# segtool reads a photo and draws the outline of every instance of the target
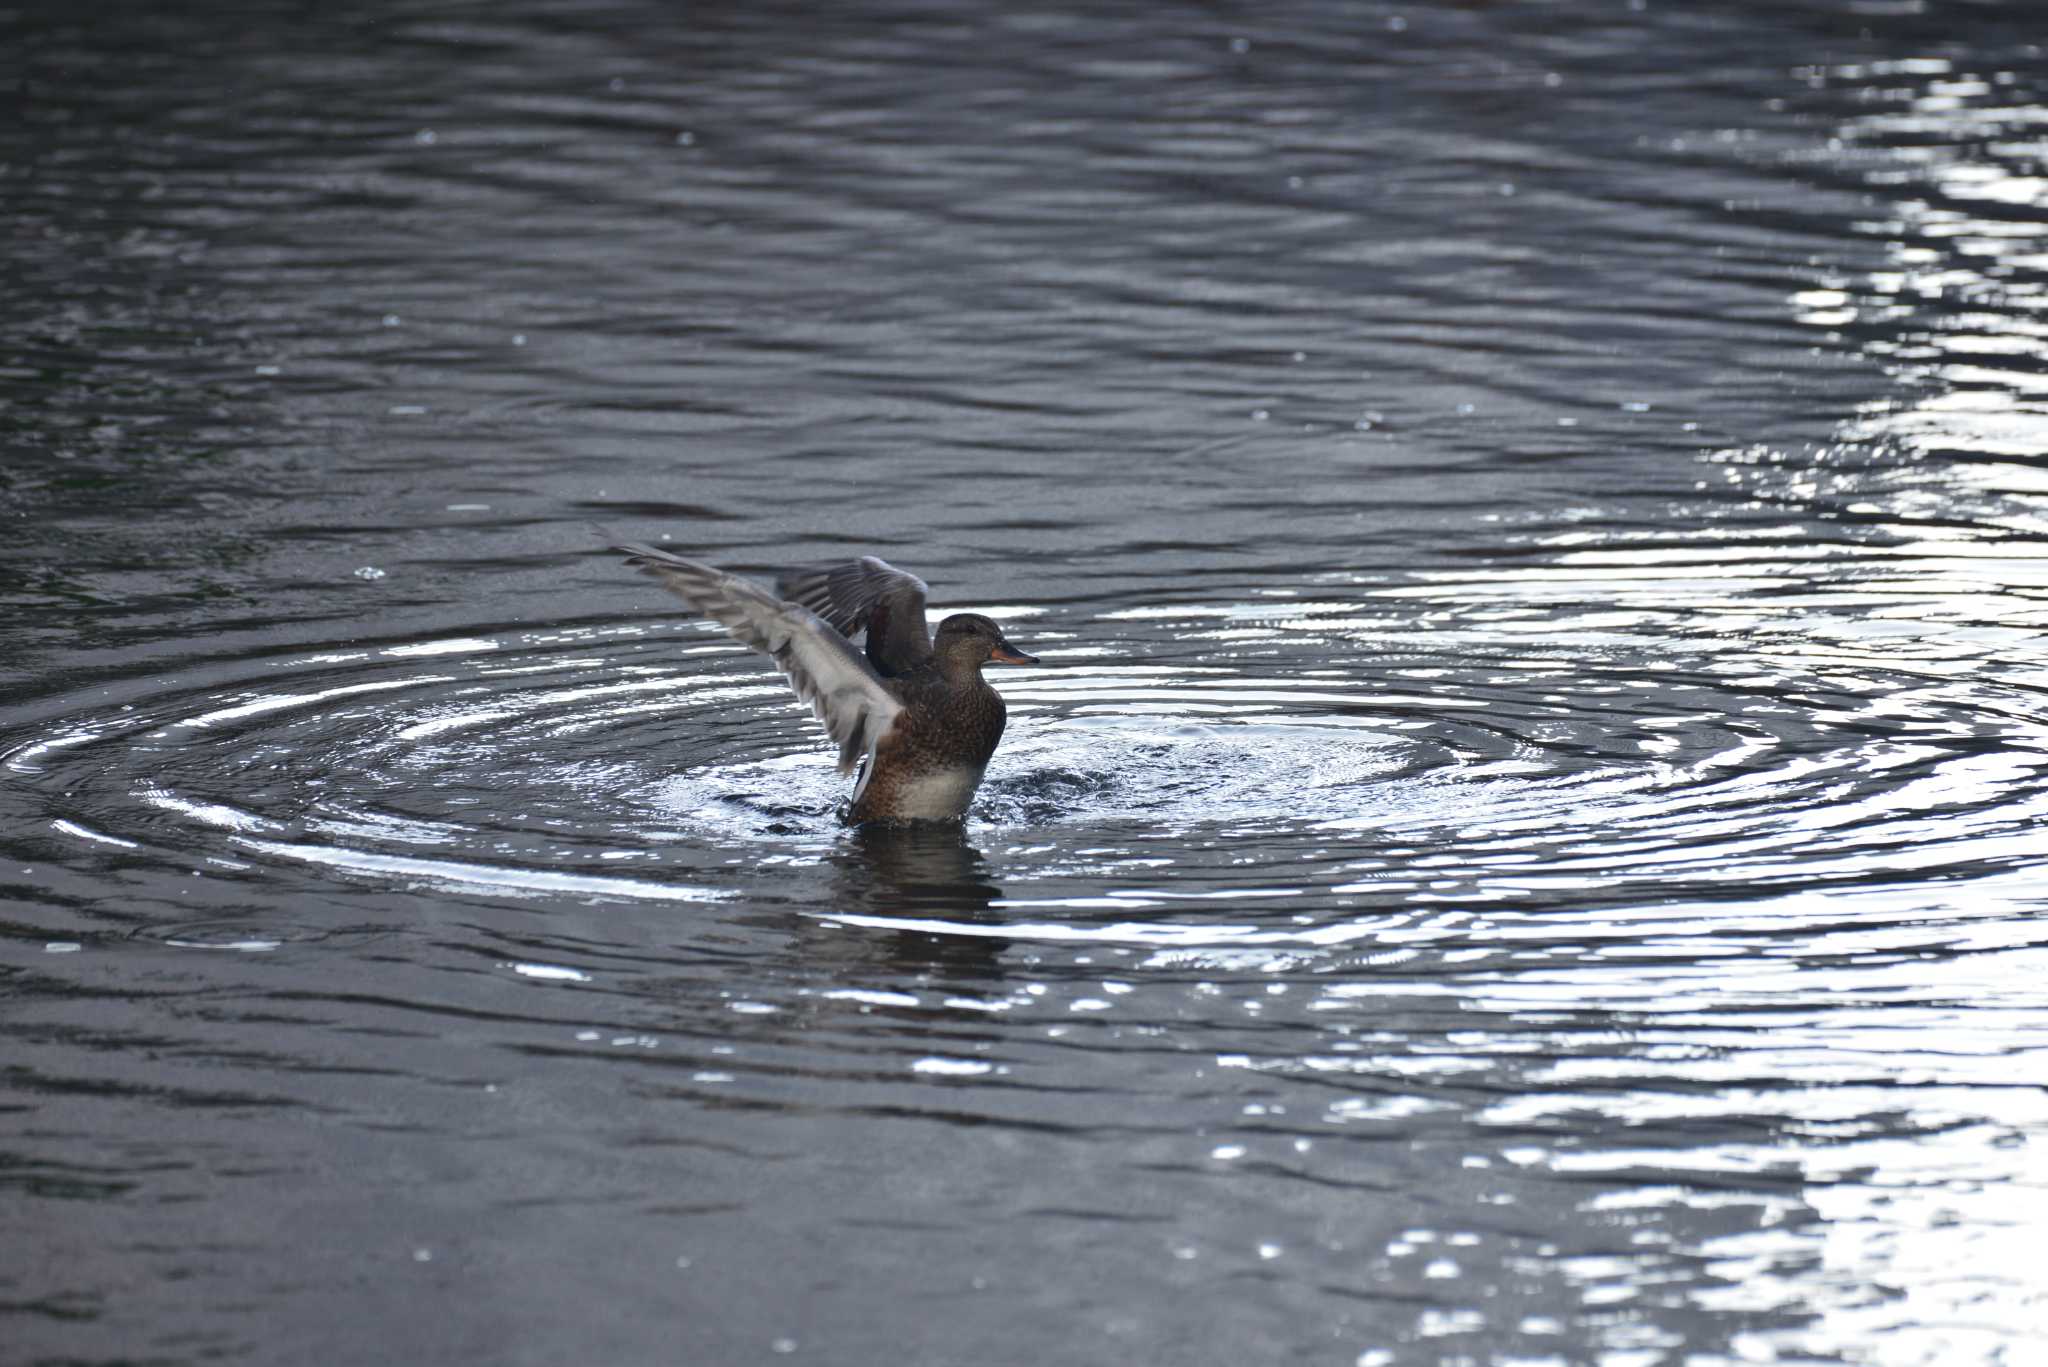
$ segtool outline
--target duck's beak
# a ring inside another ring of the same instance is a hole
[[[1005,641],[999,641],[991,650],[989,657],[990,662],[1014,665],[1036,665],[1041,662],[1037,657],[1015,650]]]

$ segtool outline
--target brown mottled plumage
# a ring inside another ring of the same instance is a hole
[[[1035,658],[1012,649],[995,621],[975,613],[954,614],[940,623],[935,639],[926,634],[925,583],[873,557],[794,573],[778,581],[779,598],[745,579],[644,545],[618,546],[632,563],[751,647],[769,655],[838,743],[841,772],[866,761],[847,819],[853,823],[961,819],[1004,730],[1007,709],[981,672],[989,663],[1038,664]],[[865,659],[847,638],[865,632]]]

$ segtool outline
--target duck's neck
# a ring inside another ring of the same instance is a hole
[[[966,653],[957,652],[938,655],[937,660],[939,672],[948,683],[957,686],[972,686],[982,683],[981,672],[982,661]]]

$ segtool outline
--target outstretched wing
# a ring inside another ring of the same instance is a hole
[[[894,568],[876,557],[868,556],[849,562],[794,571],[779,578],[776,590],[786,599],[810,609],[849,638],[865,629],[867,655],[883,677],[903,674],[929,658],[933,652],[926,617],[927,584],[915,576]]]
[[[869,757],[902,708],[875,672],[842,634],[807,608],[778,599],[756,583],[639,543],[616,546],[636,566],[704,615],[716,621],[745,645],[769,655],[802,700],[809,703],[839,748],[839,770],[846,774],[864,754]]]

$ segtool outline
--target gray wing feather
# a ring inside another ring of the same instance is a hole
[[[867,655],[884,677],[904,673],[931,657],[931,639],[926,617],[927,584],[873,556],[865,556],[853,561],[794,571],[778,579],[777,590],[783,598],[810,609],[849,638],[865,630]]]
[[[799,698],[808,703],[839,747],[839,770],[847,773],[864,754],[869,757],[902,708],[881,679],[841,633],[806,606],[782,600],[746,579],[636,542],[615,547],[633,564],[749,647],[767,654],[789,681]]]

